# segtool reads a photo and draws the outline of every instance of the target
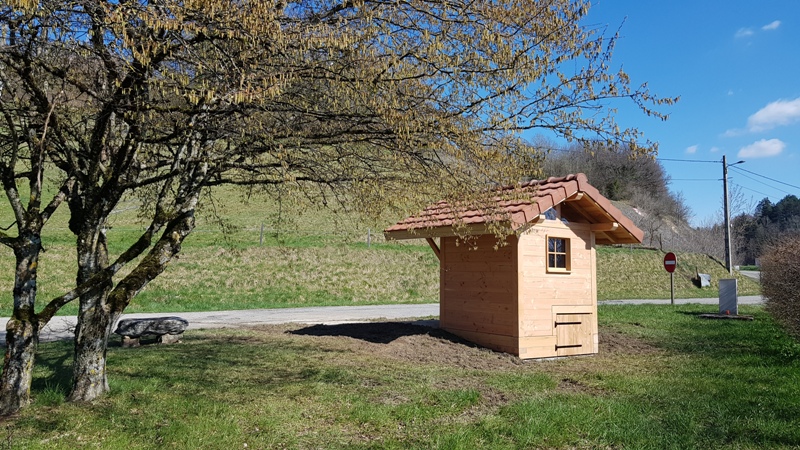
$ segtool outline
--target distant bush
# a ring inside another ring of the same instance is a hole
[[[785,237],[768,248],[761,258],[761,275],[762,293],[766,299],[766,309],[795,336],[800,337],[800,256],[800,234]]]

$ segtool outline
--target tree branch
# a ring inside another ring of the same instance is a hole
[[[41,214],[43,225],[47,223],[51,216],[69,195],[72,190],[75,183],[75,178],[71,177],[66,180],[62,184],[58,192],[50,202],[44,209]]]
[[[72,290],[62,295],[51,300],[37,316],[41,327],[48,323],[57,312],[64,306],[70,302],[89,292],[97,287],[106,283],[117,273],[129,263],[138,257],[148,249],[151,245],[153,236],[161,229],[163,225],[154,220],[145,232],[141,235],[137,241],[133,244],[115,260],[112,264],[95,274],[79,286]]]

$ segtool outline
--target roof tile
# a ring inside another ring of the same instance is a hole
[[[584,174],[580,173],[559,177],[551,177],[544,180],[526,182],[516,186],[503,187],[500,191],[506,193],[514,189],[519,189],[529,198],[509,199],[496,198],[496,207],[500,210],[499,215],[495,212],[476,209],[466,209],[454,214],[453,208],[445,201],[440,201],[425,208],[420,214],[406,218],[384,230],[388,238],[426,237],[426,230],[438,229],[452,227],[455,236],[455,226],[459,224],[470,225],[478,225],[500,220],[507,220],[512,230],[516,230],[528,222],[535,220],[537,216],[572,197],[579,192],[583,192],[589,199],[579,201],[577,207],[585,206],[586,215],[592,219],[592,223],[606,222],[611,220],[620,224],[619,229],[612,232],[606,232],[604,237],[597,237],[597,243],[630,243],[641,242],[644,233],[626,217],[591,185]],[[415,232],[414,236],[408,235],[411,231]]]

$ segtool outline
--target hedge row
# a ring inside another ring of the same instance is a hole
[[[766,309],[795,336],[800,337],[800,235],[792,235],[782,239],[768,248],[761,259],[761,277],[762,293],[766,300]]]

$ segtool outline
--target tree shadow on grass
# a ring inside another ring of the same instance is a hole
[[[295,330],[286,331],[287,333],[296,335],[319,336],[348,337],[378,344],[388,344],[402,337],[410,336],[425,335],[444,340],[473,347],[476,345],[440,329],[434,325],[421,325],[404,322],[369,322],[365,323],[352,323],[332,325],[315,325]]]
[[[48,389],[61,391],[65,393],[71,388],[72,374],[72,364],[74,349],[72,342],[56,342],[48,344],[42,354],[37,354],[36,361],[36,368],[37,374],[35,374],[31,384],[31,392],[40,392]],[[38,375],[44,370],[48,375],[43,377]]]

